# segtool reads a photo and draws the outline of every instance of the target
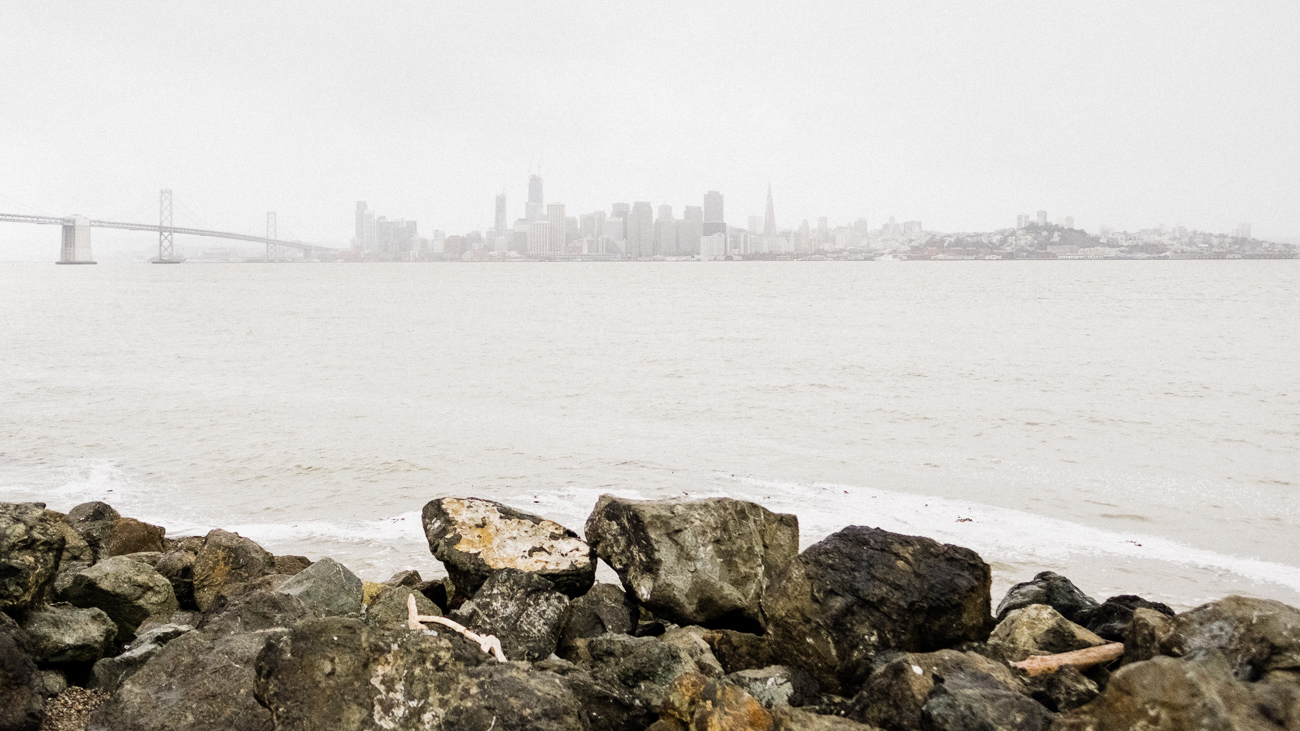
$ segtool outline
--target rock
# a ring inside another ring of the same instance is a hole
[[[60,518],[57,513],[45,510],[43,503],[0,503],[0,610],[13,612],[22,610],[43,599],[54,580],[65,545],[65,539],[59,527]]]
[[[1098,685],[1072,665],[1065,665],[1055,672],[1028,678],[1032,697],[1053,712],[1065,712],[1084,705],[1096,698],[1100,691]]]
[[[208,611],[223,601],[229,602],[248,594],[260,591],[267,591],[276,592],[293,577],[281,574],[267,574],[252,580],[243,582],[226,584],[218,591]]]
[[[396,573],[383,583],[383,585],[392,587],[403,586],[415,588],[424,582],[418,570],[403,570]]]
[[[588,640],[586,647],[591,659],[591,674],[596,677],[624,688],[647,708],[659,708],[668,692],[669,685],[681,674],[697,671],[695,663],[680,649],[651,638],[640,638],[623,635],[606,635]]]
[[[69,565],[76,564],[81,568],[87,567],[93,563],[96,557],[89,544],[73,528],[65,515],[62,520],[55,521],[56,527],[64,538],[65,544],[58,564],[60,572]]]
[[[410,586],[386,586],[371,604],[367,605],[364,620],[368,626],[379,628],[395,629],[405,626],[409,613],[407,596],[415,596],[418,614],[428,616],[442,616],[441,610],[423,595]]]
[[[771,731],[877,731],[874,727],[839,717],[828,715],[822,715],[795,708],[778,706],[771,709],[770,713],[773,721]]]
[[[1095,700],[1060,717],[1052,731],[1109,731],[1113,729],[1149,729],[1153,731],[1171,731],[1215,729],[1248,731],[1283,728],[1263,715],[1254,686],[1234,679],[1232,666],[1219,651],[1211,651],[1198,658],[1182,660],[1162,656],[1124,666],[1114,673],[1106,687]]]
[[[1126,629],[1124,638],[1125,652],[1123,659],[1124,664],[1148,660],[1162,653],[1162,646],[1170,645],[1170,639],[1175,631],[1174,619],[1152,609],[1140,608],[1135,611]]]
[[[953,650],[941,650],[931,653],[896,653],[889,659],[883,658],[845,710],[845,715],[854,720],[878,726],[889,731],[902,731],[921,728],[924,704],[937,684],[959,677],[968,685],[975,684],[971,679],[978,678],[979,684],[989,688],[1021,693],[1027,691],[1016,674],[1006,665],[973,652],[961,652]]]
[[[675,627],[668,630],[659,638],[661,642],[681,649],[695,664],[699,672],[709,678],[719,678],[725,674],[721,665],[714,656],[708,643],[704,641],[703,636],[709,631],[699,627]]]
[[[1077,623],[1106,640],[1117,642],[1123,641],[1125,632],[1135,610],[1142,608],[1150,609],[1168,616],[1174,616],[1173,610],[1163,603],[1148,601],[1135,595],[1120,595],[1109,598],[1097,607],[1080,612]]]
[[[7,614],[0,612],[0,729],[7,731],[38,731],[44,718],[45,696],[45,682],[30,654],[30,641],[26,634]]]
[[[298,597],[270,590],[257,590],[230,600],[222,596],[198,621],[197,628],[210,635],[221,635],[290,627],[298,622],[314,616]]]
[[[156,570],[156,566],[163,554],[159,552],[149,551],[144,552],[138,552],[123,554],[119,554],[124,557],[144,564]]]
[[[799,666],[811,673],[828,693],[857,689],[870,673],[874,654],[887,649],[924,652],[946,648],[965,641],[979,641],[988,637],[991,575],[989,566],[971,550],[919,537],[907,536],[861,526],[849,526],[807,549],[780,571],[763,596],[763,608],[776,655],[784,663]]]
[[[137,671],[126,679],[112,696],[92,716],[85,731],[254,731],[271,731],[271,714],[257,702],[253,694],[256,677],[253,663],[267,642],[285,634],[286,630],[265,630],[257,632],[212,636],[199,631],[185,633],[167,643]]]
[[[274,561],[273,556],[252,540],[220,529],[213,529],[205,538],[203,546],[197,553],[193,567],[193,589],[195,604],[199,610],[206,611],[222,588],[227,585],[254,580],[273,571]]]
[[[594,582],[596,563],[590,547],[574,532],[556,523],[489,500],[447,497],[433,500],[424,506],[422,520],[430,550],[445,567],[458,595],[464,597],[472,596],[492,573],[507,568],[537,574],[553,583],[558,591],[572,598],[585,594]]]
[[[303,556],[293,555],[280,555],[274,557],[271,569],[271,573],[293,576],[311,566],[312,562],[307,558]]]
[[[92,663],[101,658],[111,647],[117,632],[117,624],[105,612],[97,608],[80,608],[67,604],[54,604],[36,608],[27,612],[22,625],[31,640],[32,654],[37,663],[65,664],[70,663]]]
[[[730,630],[711,630],[702,637],[709,646],[725,672],[729,674],[745,670],[759,669],[779,664],[769,637]]]
[[[459,685],[444,697],[433,699],[444,709],[443,728],[471,731],[572,731],[583,728],[584,712],[570,688],[561,678],[551,673],[531,671],[518,663],[479,666],[466,670]]]
[[[123,517],[115,521],[100,553],[100,557],[123,555],[141,552],[155,552],[160,553],[164,551],[163,541],[166,530],[162,527],[145,523],[136,519]]]
[[[471,599],[451,616],[478,634],[495,635],[501,642],[503,651],[508,659],[534,661],[547,658],[555,652],[568,613],[569,599],[539,574],[508,569],[493,572]]]
[[[194,567],[199,551],[203,548],[204,538],[197,536],[187,536],[177,540],[173,546],[159,558],[154,568],[171,583],[179,604],[183,609],[192,610],[198,609],[194,596]]]
[[[102,659],[95,663],[91,671],[88,687],[111,693],[115,692],[125,680],[136,673],[146,662],[157,654],[166,643],[194,629],[188,625],[164,624],[142,633],[119,655]]]
[[[727,675],[726,679],[745,691],[762,705],[769,709],[779,706],[803,706],[816,701],[819,689],[814,679],[801,669],[790,666],[775,665],[763,669],[747,670]]]
[[[122,516],[108,504],[98,501],[94,501],[75,506],[67,514],[66,521],[82,538],[88,545],[92,552],[91,564],[103,555],[114,525]]]
[[[602,495],[586,523],[586,535],[597,555],[615,569],[624,587],[657,616],[679,624],[758,631],[763,627],[762,594],[778,570],[797,555],[799,534],[796,516],[776,514],[754,503],[721,498],[692,501],[639,501]]]
[[[1230,596],[1178,615],[1174,619],[1173,632],[1160,643],[1161,654],[1176,656],[1199,656],[1213,650],[1220,651],[1231,666],[1234,677],[1251,682],[1272,671],[1300,671],[1300,610],[1277,601]]]
[[[1040,704],[1021,694],[1005,690],[979,687],[952,688],[945,683],[935,688],[923,708],[925,728],[930,731],[1047,731],[1052,725],[1055,716]]]
[[[38,670],[41,677],[41,683],[43,687],[43,694],[47,700],[57,696],[65,691],[68,686],[67,678],[63,672],[59,670]]]
[[[558,658],[551,658],[534,664],[536,669],[554,673],[562,677],[576,698],[585,717],[588,731],[628,731],[644,729],[651,724],[655,715],[652,709],[648,708],[623,688],[599,679],[574,664]]]
[[[444,615],[449,611],[449,598],[443,580],[437,580],[420,582],[415,588],[438,607],[442,611]]]
[[[362,610],[362,581],[344,566],[330,558],[323,558],[279,585],[278,592],[298,597],[308,609],[318,616],[358,616]]]
[[[125,642],[133,638],[135,629],[147,618],[168,616],[179,608],[170,583],[155,570],[148,566],[121,556],[104,558],[91,567],[72,575],[66,588],[59,593],[60,599],[78,607],[96,607],[103,610],[117,625],[117,642]]]
[[[691,728],[697,731],[770,731],[773,721],[771,715],[761,704],[741,688],[726,680],[714,680],[704,688],[694,712]]]
[[[1094,647],[1106,644],[1105,640],[1082,627],[1066,619],[1053,608],[1042,604],[1035,604],[1010,611],[996,627],[989,639],[989,647],[1009,661],[1020,661],[1032,655],[1049,655]]]
[[[571,601],[567,620],[562,631],[557,651],[563,657],[570,657],[578,639],[593,638],[607,633],[618,634],[629,634],[636,628],[638,612],[636,604],[621,586],[603,583],[597,583],[585,594]]]
[[[1078,622],[1081,612],[1098,608],[1097,602],[1086,595],[1066,578],[1050,571],[1038,573],[1031,581],[1017,584],[1011,587],[998,606],[995,619],[1000,622],[1013,610],[1036,604],[1049,605],[1069,621]]]

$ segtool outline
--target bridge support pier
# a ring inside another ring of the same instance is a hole
[[[62,224],[62,238],[61,257],[57,264],[96,264],[92,257],[90,236],[91,232],[90,222],[87,217],[78,215],[72,217]]]

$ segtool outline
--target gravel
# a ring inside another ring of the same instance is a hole
[[[109,694],[103,691],[87,689],[74,686],[70,686],[46,704],[44,721],[39,731],[82,731],[87,723],[92,712],[108,699]]]

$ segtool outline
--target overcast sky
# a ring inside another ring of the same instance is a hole
[[[1291,238],[1300,233],[1300,2],[728,2],[410,2],[0,2],[0,211],[156,220],[158,188],[175,189],[178,222],[259,233],[268,210],[278,211],[281,234],[324,243],[346,243],[352,234],[355,200],[367,200],[381,215],[418,219],[421,233],[491,226],[494,195],[507,192],[511,220],[522,215],[527,174],[540,168],[548,201],[565,202],[572,215],[633,200],[696,206],[707,189],[723,191],[729,224],[759,213],[770,182],[783,228],[824,214],[833,222],[920,219],[929,230],[966,231],[1010,227],[1019,212],[1074,215],[1077,225],[1135,229],[1164,222],[1220,232],[1248,220],[1258,237]],[[58,245],[56,230],[0,223],[0,246]],[[138,237],[103,231],[95,242]]]

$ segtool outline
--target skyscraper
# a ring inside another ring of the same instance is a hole
[[[661,205],[654,226],[655,255],[668,256],[677,256],[677,222],[673,216],[672,207],[666,203]]]
[[[542,254],[547,253],[550,237],[550,225],[549,221],[542,219],[529,223],[527,246],[528,253],[533,254]]]
[[[507,228],[507,212],[506,195],[503,193],[496,196],[495,207],[495,214],[494,227],[497,236],[505,235]]]
[[[638,201],[633,204],[630,210],[627,225],[627,255],[631,258],[653,257],[654,235],[653,209],[648,201]]]
[[[549,237],[546,250],[550,253],[562,253],[565,247],[567,232],[567,221],[565,213],[565,205],[561,203],[553,203],[546,206],[546,219],[549,223]]]
[[[1046,210],[1039,210],[1037,213],[1037,221],[1040,226],[1046,226],[1048,222],[1048,218]]]
[[[358,246],[363,246],[365,238],[365,226],[367,207],[366,201],[356,201],[355,228],[355,232],[356,242]]]
[[[703,206],[703,235],[710,235],[718,233],[726,234],[726,227],[724,213],[724,204],[723,195],[716,191],[709,191],[704,195]]]
[[[542,179],[537,175],[530,175],[529,182],[529,186],[528,201],[526,207],[525,217],[530,221],[541,220],[544,216],[543,193],[543,186]]]
[[[764,221],[763,236],[771,241],[776,238],[778,234],[775,216],[771,185],[769,184],[767,195],[766,209]]]
[[[683,213],[683,217],[679,223],[677,235],[678,243],[678,254],[684,256],[694,256],[700,253],[700,242],[703,236],[704,216],[703,209],[698,206],[685,206]]]

